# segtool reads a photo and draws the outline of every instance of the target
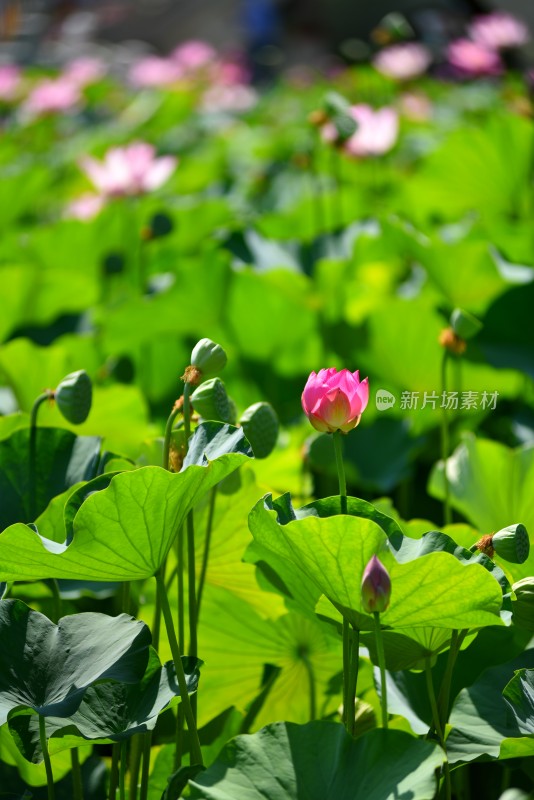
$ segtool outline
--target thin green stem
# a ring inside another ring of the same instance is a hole
[[[116,793],[119,783],[119,773],[120,747],[120,743],[114,743],[112,746],[112,758],[110,772],[109,795],[109,800],[116,800]]]
[[[72,778],[73,794],[73,800],[83,800],[83,785],[78,751],[77,747],[70,750]]]
[[[176,418],[180,412],[180,408],[174,407],[167,420],[164,437],[162,465],[164,469],[169,469],[169,459],[173,427]]]
[[[131,613],[130,612],[130,592],[131,586],[130,581],[123,581],[121,589],[122,587],[121,601],[122,611],[127,614]]]
[[[143,734],[137,734],[131,738],[130,743],[129,788],[128,800],[137,800],[139,775],[141,764],[144,736]]]
[[[181,652],[185,651],[185,616],[184,603],[185,593],[184,570],[184,528],[182,524],[178,531],[176,542],[177,566],[177,586],[178,640]]]
[[[152,732],[148,731],[143,736],[143,757],[141,779],[140,796],[140,800],[147,800],[148,794],[150,770],[150,758],[151,752]]]
[[[334,187],[332,195],[332,226],[333,230],[337,230],[341,228],[343,223],[343,202],[342,191],[341,168],[341,160],[339,151],[332,144],[331,149],[330,162],[332,178],[334,179]]]
[[[311,153],[310,160],[310,182],[312,198],[312,205],[314,213],[314,225],[315,229],[313,233],[315,237],[325,233],[326,229],[321,178],[318,172],[317,167],[319,147],[316,144]]]
[[[343,615],[342,636],[343,670],[343,723],[348,732],[350,728],[349,719],[349,683],[351,656],[351,645],[350,624],[347,619]]]
[[[187,684],[173,622],[172,615],[165,587],[164,579],[159,571],[156,575],[157,588],[160,594],[162,611],[173,659],[182,702],[190,736],[190,755],[192,764],[203,764],[202,756],[196,723],[191,705]]]
[[[463,641],[468,632],[465,628],[463,631],[453,630],[451,640],[447,662],[440,689],[438,700],[438,704],[440,715],[440,720],[444,729],[449,713],[450,692],[453,673],[457,658]]]
[[[352,627],[349,676],[348,687],[348,705],[349,733],[354,736],[355,730],[356,704],[357,684],[359,669],[359,645],[360,633],[359,629]]]
[[[339,486],[339,491],[341,502],[341,514],[347,514],[347,493],[345,471],[343,458],[342,435],[343,435],[340,430],[333,432],[333,440]]]
[[[444,781],[445,785],[446,800],[451,800],[451,782],[450,771],[445,742],[444,734],[437,705],[432,675],[432,671],[430,659],[428,656],[425,661],[425,672],[427,692],[431,708],[434,725],[440,744],[444,752],[446,759],[443,766]]]
[[[127,760],[127,740],[122,740],[120,747],[120,761],[119,782],[120,800],[126,800],[126,782]]]
[[[308,676],[310,708],[310,721],[315,720],[317,715],[316,704],[316,682],[314,668],[309,656],[305,652],[301,657]]]
[[[46,721],[44,716],[39,714],[39,729],[40,741],[45,767],[48,791],[48,800],[55,800],[54,780],[53,775],[46,734]]]
[[[62,613],[62,602],[58,583],[57,579],[53,578],[47,580],[46,583],[51,588],[53,602],[52,621],[57,624],[58,623]]]
[[[197,592],[197,627],[198,624],[202,594],[206,576],[209,559],[209,555],[213,523],[217,494],[217,486],[214,486],[210,492],[208,515],[202,562]]]
[[[181,767],[183,750],[183,737],[185,717],[184,714],[183,704],[180,704],[177,709],[177,714],[175,724],[175,738],[174,769],[175,772]]]
[[[375,637],[378,663],[380,671],[381,687],[381,701],[382,725],[386,730],[388,727],[387,691],[385,660],[385,657],[379,612],[373,612],[375,627]]]
[[[53,396],[53,392],[47,391],[37,397],[32,407],[30,415],[29,450],[28,479],[29,513],[30,521],[33,522],[37,514],[37,501],[36,497],[37,489],[36,470],[37,448],[37,419],[39,409],[44,402]]]
[[[449,423],[447,410],[445,401],[442,409],[441,432],[441,456],[443,464],[444,496],[444,524],[449,525],[452,521],[452,516],[450,502],[450,487],[447,469],[447,460],[449,456],[450,447],[449,434]],[[447,390],[447,374],[448,352],[444,347],[441,366],[441,383],[442,397],[444,397]]]

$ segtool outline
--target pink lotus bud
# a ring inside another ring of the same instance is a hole
[[[302,406],[304,411],[314,428],[321,432],[333,433],[339,430],[346,433],[358,425],[361,415],[367,406],[369,395],[368,377],[360,382],[359,371],[352,373],[348,370],[344,369],[338,372],[335,368],[321,369],[318,374],[312,372],[307,381],[302,394]]]
[[[375,554],[367,565],[363,574],[361,588],[363,610],[368,613],[383,612],[388,608],[391,595],[391,582],[389,574]]]

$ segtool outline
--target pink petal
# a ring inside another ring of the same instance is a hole
[[[172,156],[165,156],[155,160],[146,173],[143,180],[143,188],[147,191],[155,190],[165,183],[174,171],[177,165],[177,159]]]

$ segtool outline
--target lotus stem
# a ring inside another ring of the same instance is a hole
[[[73,787],[73,800],[83,800],[83,785],[80,764],[78,751],[77,747],[70,750],[71,760],[72,781]]]
[[[380,616],[379,612],[373,612],[375,627],[375,637],[378,663],[380,671],[381,687],[381,701],[382,723],[383,728],[387,730],[388,726],[387,690],[385,659],[382,632],[380,622]]]
[[[451,783],[450,770],[447,755],[444,734],[437,705],[432,676],[430,657],[425,658],[425,672],[427,692],[431,708],[434,725],[441,746],[445,754],[446,759],[443,766],[443,771],[445,784],[446,800],[451,800]]]
[[[152,737],[152,731],[147,731],[143,736],[143,756],[141,777],[140,800],[147,800],[148,794],[148,789],[150,770],[150,760]]]
[[[44,760],[48,791],[48,800],[55,800],[54,780],[53,775],[46,734],[46,721],[43,715],[39,714],[39,731],[41,748]]]
[[[126,782],[127,760],[127,740],[123,740],[120,745],[120,760],[119,783],[120,800],[126,800]]]
[[[120,744],[114,743],[112,746],[112,758],[110,771],[109,800],[116,800],[116,793],[119,782],[119,769],[120,749]]]
[[[208,515],[202,563],[197,592],[197,626],[200,613],[201,600],[208,566],[213,522],[217,496],[217,486],[214,486],[210,492]]]
[[[447,461],[449,454],[450,447],[449,432],[449,423],[446,405],[445,403],[442,410],[441,431],[441,454],[443,465],[444,497],[444,524],[449,525],[452,521],[452,516],[450,502],[450,486],[447,471]],[[441,365],[441,383],[442,397],[447,390],[447,376],[448,350],[444,348]]]
[[[181,701],[184,707],[184,712],[190,736],[190,756],[192,764],[203,764],[202,756],[196,723],[189,695],[179,647],[176,635],[168,598],[162,573],[158,571],[155,576],[160,597],[163,616],[166,628],[180,691]]]
[[[36,491],[36,469],[37,447],[37,422],[38,412],[42,404],[52,396],[51,391],[46,391],[37,397],[32,407],[30,417],[29,448],[29,482],[28,486],[29,504],[29,513],[30,521],[34,521],[37,512]]]
[[[360,633],[359,629],[352,627],[351,643],[350,650],[350,663],[348,689],[348,709],[349,733],[354,736],[355,730],[356,702],[357,684],[359,669],[359,643]]]

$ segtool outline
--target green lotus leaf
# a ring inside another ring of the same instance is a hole
[[[49,752],[54,753],[74,747],[85,745],[89,741],[96,743],[118,742],[154,728],[159,714],[180,696],[173,661],[161,665],[156,652],[151,649],[148,667],[142,679],[136,683],[108,681],[89,686],[84,694],[79,708],[67,718],[53,716],[47,717],[46,724]],[[35,714],[20,714],[9,719],[9,730],[25,758],[39,764],[43,759],[40,743],[38,722]],[[197,690],[201,662],[197,659],[183,656],[182,659],[189,695]]]
[[[0,725],[19,712],[33,712],[43,716],[67,717],[77,710],[88,687],[97,681],[109,679],[135,683],[144,675],[149,655],[150,631],[144,624],[125,614],[115,617],[89,612],[63,617],[56,626],[44,615],[32,610],[19,600],[2,600],[0,604],[0,637],[3,643],[0,652]]]
[[[466,435],[463,442],[447,460],[447,472],[449,480],[451,504],[484,534],[492,533],[520,521],[530,533],[534,530],[534,508],[532,504],[531,487],[534,480],[534,445],[529,444],[513,449],[499,442],[476,438],[472,435]],[[512,582],[534,574],[534,550],[532,546],[530,554],[524,564],[511,564],[502,560],[496,554],[495,559]],[[433,470],[429,484],[429,493],[440,499],[444,497],[443,465],[440,461]]]
[[[194,800],[221,800],[231,797],[245,797],[249,800],[381,800],[393,800],[405,795],[415,800],[432,800],[436,790],[435,771],[443,762],[443,754],[437,746],[396,730],[373,730],[354,741],[339,724],[327,722],[311,722],[303,726],[282,722],[268,726],[256,734],[237,737],[226,745],[216,761],[206,770],[189,783],[190,797]]]
[[[79,437],[69,431],[59,428],[47,428],[39,427],[37,431],[36,464],[36,504],[37,514],[41,514],[55,496],[67,490],[75,483],[92,479],[97,474],[100,455],[101,439],[97,437]],[[29,427],[15,431],[0,443],[0,528],[4,528],[15,523],[35,521],[30,516],[28,487],[29,481]]]
[[[74,518],[72,540],[59,544],[43,538],[29,527],[20,524],[11,526],[0,537],[0,579],[5,580],[30,580],[54,577],[58,578],[103,581],[124,581],[151,577],[162,564],[179,527],[190,510],[209,489],[246,461],[246,456],[235,453],[221,456],[203,467],[193,465],[180,473],[173,474],[159,467],[146,467],[114,476],[108,488],[94,493],[85,500]]]
[[[432,627],[449,629],[474,628],[502,624],[498,616],[502,603],[502,594],[499,585],[479,563],[465,568],[454,556],[446,552],[434,552],[406,563],[398,563],[387,549],[385,532],[372,520],[343,515],[324,518],[308,517],[279,526],[274,511],[269,510],[261,500],[254,508],[249,518],[250,528],[256,542],[292,563],[296,576],[303,574],[314,583],[355,627],[365,630],[373,630],[373,618],[363,611],[361,601],[361,580],[366,565],[374,554],[379,554],[390,574],[392,583],[391,605],[381,616],[382,624],[391,628]]]
[[[513,678],[516,671],[524,668],[530,671],[534,668],[534,649],[529,649],[511,661],[485,670],[473,684],[460,692],[453,705],[449,721],[452,727],[447,740],[447,751],[451,763],[466,762],[480,758],[510,758],[515,757],[513,745],[501,749],[504,740],[524,738],[525,733],[521,731],[508,703],[502,693]]]

